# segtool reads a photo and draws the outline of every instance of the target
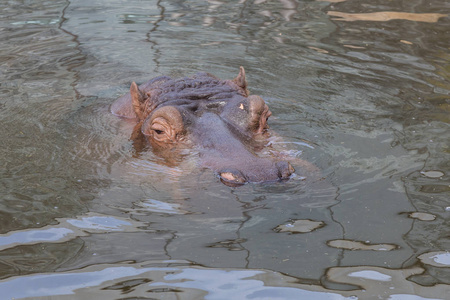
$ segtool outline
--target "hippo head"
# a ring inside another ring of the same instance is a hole
[[[111,110],[115,115],[136,120],[137,124],[133,135],[135,139],[139,136],[149,142],[155,152],[163,154],[179,147],[195,147],[199,152],[202,165],[213,170],[226,185],[235,186],[250,182],[264,182],[288,179],[295,169],[287,162],[277,160],[271,157],[261,157],[256,154],[267,144],[268,128],[267,120],[272,114],[261,96],[249,95],[244,68],[240,67],[240,74],[234,80],[221,80],[208,73],[199,73],[189,78],[172,79],[168,77],[157,77],[139,86],[133,82],[130,88],[130,93],[121,97],[112,105]]]

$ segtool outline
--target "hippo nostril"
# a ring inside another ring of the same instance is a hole
[[[248,181],[247,180],[243,174],[239,171],[235,169],[224,169],[219,172],[219,176],[221,181],[226,185],[234,187],[235,186],[239,186],[244,184]]]
[[[276,163],[276,166],[278,170],[278,175],[280,179],[286,179],[290,177],[295,171],[295,170],[291,165],[289,162],[284,161],[280,161]]]

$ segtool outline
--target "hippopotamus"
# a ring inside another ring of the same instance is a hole
[[[133,120],[136,124],[132,139],[143,138],[156,153],[173,153],[178,148],[196,148],[199,154],[201,165],[214,171],[223,183],[230,186],[238,186],[249,182],[254,183],[280,181],[290,178],[294,171],[290,163],[270,155],[258,155],[267,144],[269,133],[268,119],[272,114],[264,100],[259,96],[249,94],[244,67],[240,67],[238,76],[231,80],[221,80],[213,75],[204,72],[198,73],[193,76],[175,79],[165,76],[156,77],[138,86],[134,81],[130,87],[130,92],[117,99],[111,106],[111,112],[119,117]]]

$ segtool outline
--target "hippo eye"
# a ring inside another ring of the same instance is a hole
[[[155,134],[160,135],[164,134],[166,130],[164,127],[168,127],[166,126],[168,125],[165,120],[155,120],[152,124],[150,128],[150,130],[154,132]],[[155,122],[155,121],[159,121],[160,122]],[[165,123],[167,124],[164,124]]]
[[[150,141],[154,141],[161,145],[162,144],[168,144],[176,142],[181,134],[184,132],[183,125],[183,121],[180,113],[175,107],[171,106],[166,106],[158,109],[153,112],[147,119],[144,123],[142,127],[142,133],[149,138]]]
[[[162,117],[158,117],[153,120],[153,121],[150,127],[150,135],[156,140],[162,142],[166,142],[173,141],[175,137],[176,134],[173,133],[172,127],[169,121]]]

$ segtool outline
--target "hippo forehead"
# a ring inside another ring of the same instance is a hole
[[[230,102],[235,102],[245,98],[246,94],[245,90],[237,86],[234,82],[221,80],[208,73],[199,73],[194,76],[177,79],[172,79],[168,77],[164,77],[156,78],[150,87],[153,105],[153,109],[168,105],[186,108],[191,111],[195,111],[197,114],[209,111],[220,113],[225,105]]]

